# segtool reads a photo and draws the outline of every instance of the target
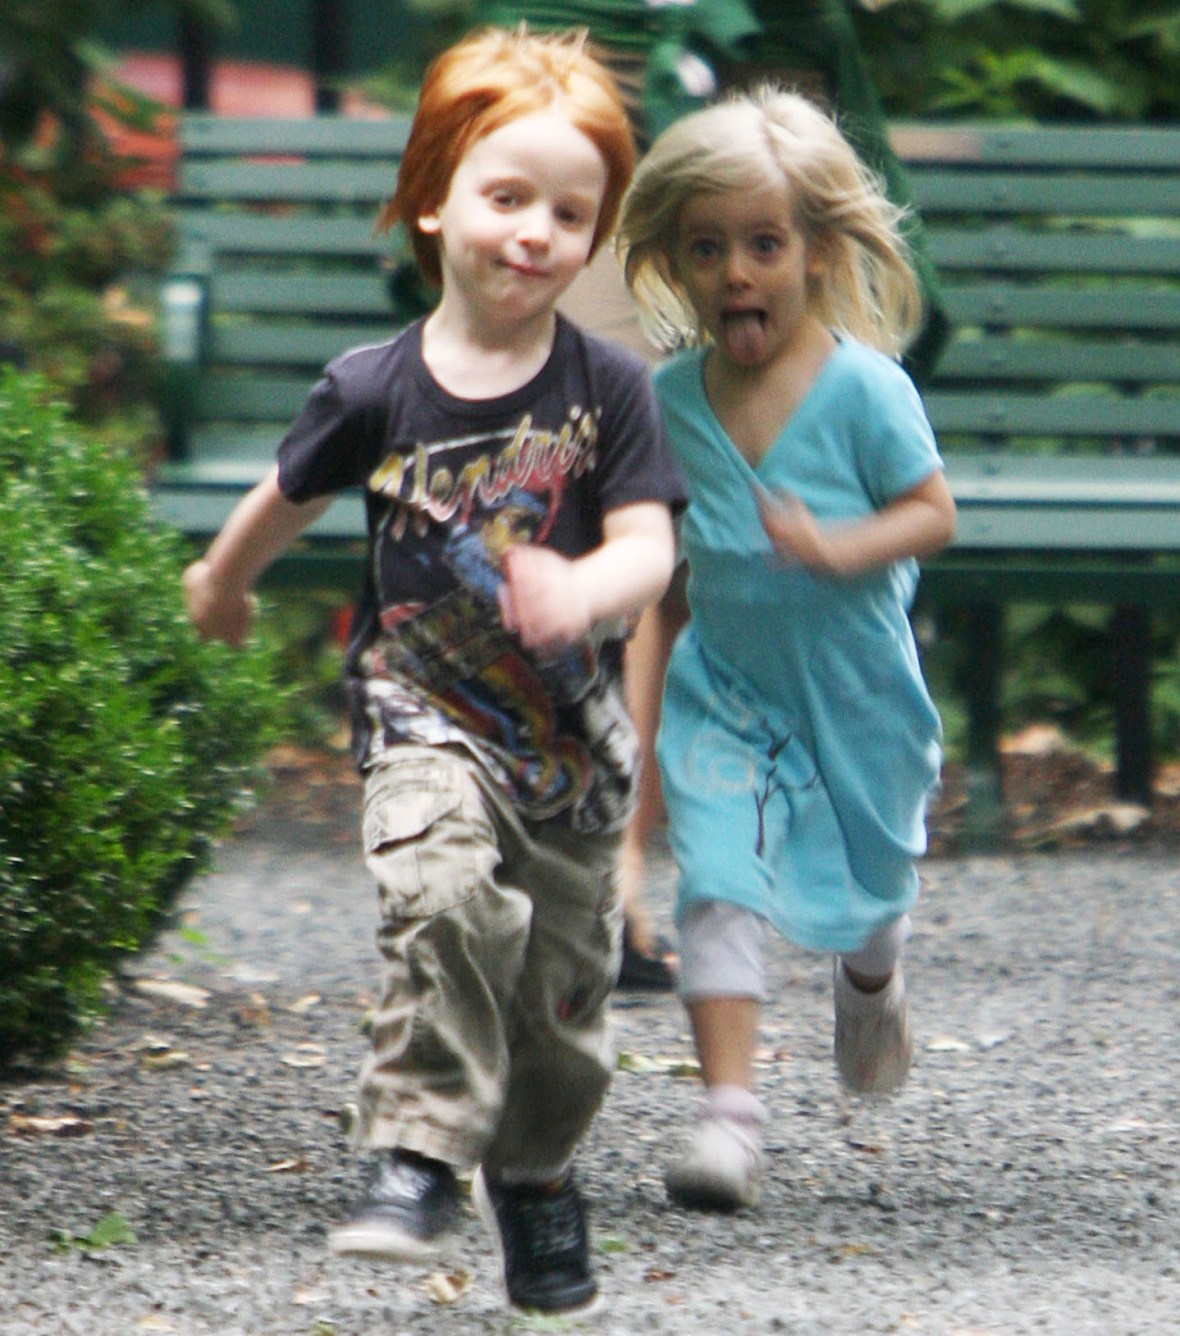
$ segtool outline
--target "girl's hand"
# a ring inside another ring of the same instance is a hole
[[[573,562],[549,548],[519,543],[508,549],[501,561],[505,579],[499,595],[501,619],[505,629],[518,635],[525,647],[540,654],[556,652],[584,638],[591,631],[592,619],[589,603]]]
[[[922,559],[944,548],[953,538],[956,517],[955,502],[940,468],[880,509],[860,518],[822,526],[799,499],[786,493],[773,494],[758,488],[757,499],[763,525],[779,558],[800,563],[816,574],[852,577],[906,558]]]
[[[182,583],[190,619],[201,638],[221,640],[235,648],[242,646],[252,623],[257,601],[247,593],[228,593],[216,584],[208,560],[197,560],[183,572]]]
[[[815,572],[834,573],[837,569],[835,546],[806,505],[796,497],[787,493],[772,494],[760,490],[757,497],[762,524],[778,557],[786,562],[800,564]]]

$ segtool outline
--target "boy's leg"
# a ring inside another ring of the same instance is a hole
[[[361,1073],[357,1143],[378,1153],[370,1192],[349,1221],[331,1234],[332,1250],[416,1258],[431,1251],[456,1215],[459,1198],[454,1171],[478,1163],[499,1122],[508,1063],[506,1023],[528,943],[531,903],[526,895],[499,882],[499,830],[478,769],[468,758],[438,748],[400,747],[365,780],[364,842],[367,862],[378,883],[381,918],[377,939],[385,962],[380,997],[373,1016],[373,1045]]]
[[[527,889],[534,902],[529,944],[509,1023],[510,1070],[502,1119],[474,1183],[476,1204],[499,1245],[509,1302],[516,1308],[556,1314],[584,1314],[597,1306],[598,1288],[591,1266],[585,1207],[570,1163],[605,1095],[615,1063],[607,1026],[607,1008],[618,967],[621,914],[614,889],[617,837],[584,837],[558,827],[519,827],[505,838],[505,875]]]

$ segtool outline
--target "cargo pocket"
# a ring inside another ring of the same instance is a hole
[[[441,764],[431,759],[414,759],[384,766],[366,782],[362,831],[366,864],[380,885],[387,915],[397,918],[425,918],[470,899],[475,883],[475,863],[471,855],[472,832],[461,818],[465,779],[461,767]]]

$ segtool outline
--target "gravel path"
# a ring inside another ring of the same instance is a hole
[[[909,1087],[895,1101],[869,1106],[842,1096],[832,1073],[830,972],[826,960],[776,945],[772,961],[777,993],[766,1017],[760,1088],[772,1112],[770,1177],[760,1210],[724,1217],[685,1213],[666,1202],[660,1172],[697,1098],[683,1016],[674,998],[620,995],[614,1019],[621,1069],[579,1166],[591,1200],[606,1308],[594,1329],[610,1333],[685,1332],[896,1333],[1125,1335],[1180,1330],[1180,1103],[1174,946],[1180,907],[1172,863],[1162,855],[1110,846],[1074,854],[930,861],[907,965],[920,1052]],[[327,839],[264,807],[184,896],[182,921],[130,970],[109,1017],[54,1071],[0,1084],[0,1329],[4,1336],[124,1336],[142,1331],[200,1336],[354,1336],[508,1331],[490,1247],[471,1214],[443,1267],[398,1269],[326,1255],[325,1230],[361,1189],[365,1167],[347,1152],[339,1121],[365,1043],[360,1029],[374,973],[372,892],[348,828]],[[673,875],[664,856],[653,865],[651,902],[666,923]]]

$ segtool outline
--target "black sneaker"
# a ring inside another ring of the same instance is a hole
[[[461,1195],[453,1170],[446,1164],[409,1152],[397,1150],[380,1155],[368,1192],[348,1221],[329,1230],[329,1247],[332,1252],[413,1261],[436,1255],[440,1241],[458,1217]]]
[[[480,1167],[473,1182],[473,1197],[477,1210],[498,1245],[509,1304],[526,1312],[579,1317],[595,1311],[599,1302],[598,1287],[591,1270],[585,1208],[570,1171],[554,1184],[511,1186],[489,1180]]]

